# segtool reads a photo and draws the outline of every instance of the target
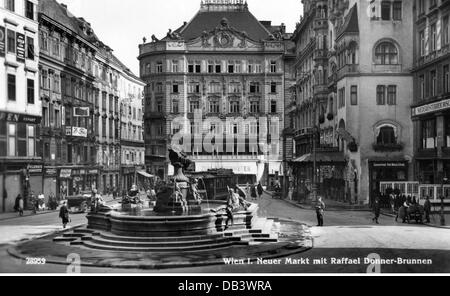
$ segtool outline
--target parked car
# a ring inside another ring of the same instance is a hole
[[[68,208],[71,213],[84,213],[88,212],[89,208],[91,207],[92,195],[91,193],[81,193],[81,194],[73,196],[68,196],[67,199],[67,204]]]

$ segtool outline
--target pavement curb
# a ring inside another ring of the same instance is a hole
[[[422,223],[421,225],[433,228],[447,229],[450,230],[450,226],[443,226],[430,224],[426,223]],[[389,217],[396,218],[396,215],[388,213],[385,213],[381,212],[381,215]]]
[[[0,222],[2,221],[6,221],[16,219],[31,217],[36,216],[42,215],[46,215],[59,212],[56,210],[54,211],[38,212],[35,214],[28,215],[24,216],[17,216],[6,218],[1,218],[0,216]]]

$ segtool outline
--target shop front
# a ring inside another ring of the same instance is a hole
[[[404,182],[408,181],[409,166],[407,161],[394,161],[369,161],[370,195],[370,205],[372,205],[376,197],[380,197],[381,192],[380,182]]]

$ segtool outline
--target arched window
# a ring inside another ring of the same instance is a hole
[[[382,42],[376,47],[375,54],[376,64],[383,65],[395,65],[399,64],[399,55],[397,47],[392,43],[390,42]]]
[[[379,133],[377,139],[377,144],[382,145],[390,145],[397,144],[397,138],[396,133],[394,127],[390,126],[384,126],[380,128]]]

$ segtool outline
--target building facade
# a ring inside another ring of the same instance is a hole
[[[120,79],[120,92],[121,140],[121,180],[122,184],[121,188],[130,189],[134,184],[143,186],[145,182],[141,181],[148,176],[145,167],[144,127],[143,121],[144,115],[144,91],[145,83],[128,70],[124,69],[121,73]]]
[[[412,118],[414,126],[414,147],[416,180],[423,184],[441,184],[445,178],[450,178],[450,71],[450,31],[449,27],[450,11],[450,1],[441,0],[431,1],[420,0],[415,2],[414,17],[414,67],[413,71],[414,77],[414,100],[412,108]]]
[[[38,64],[39,50],[37,5],[38,1],[33,0],[27,1],[19,1],[9,0],[0,2],[0,138],[0,190],[2,190],[2,197],[0,201],[0,211],[4,212],[13,210],[16,197],[20,194],[25,198],[25,207],[30,206],[30,192],[42,190],[42,160],[40,148],[41,101],[39,99],[39,75]]]
[[[94,94],[96,89],[93,65],[98,50],[96,44],[98,40],[89,24],[81,18],[77,18],[70,13],[65,5],[60,4],[53,0],[42,0],[39,4],[39,18],[40,54],[39,67],[41,76],[40,83],[40,96],[42,103],[42,125],[41,129],[42,153],[44,163],[43,178],[43,194],[48,198],[50,194],[55,194],[58,199],[86,192],[97,186],[100,169],[96,162],[97,151],[93,127],[94,105]]]
[[[336,111],[337,137],[340,149],[345,153],[347,164],[344,176],[347,186],[346,201],[369,205],[381,193],[380,181],[407,181],[413,179],[413,130],[410,112],[413,95],[413,81],[411,71],[413,67],[413,49],[411,45],[413,20],[413,1],[329,1],[329,8],[331,28],[330,33],[333,37],[330,43],[331,56],[330,63],[330,80],[336,84],[336,97],[332,104]]]
[[[195,171],[203,171],[220,168],[231,169],[238,175],[240,183],[261,181],[268,183],[271,176],[282,175],[282,131],[284,127],[284,81],[285,31],[284,26],[273,27],[270,22],[260,22],[251,14],[246,3],[237,1],[202,1],[200,10],[192,20],[160,40],[153,36],[151,42],[140,45],[140,55],[141,77],[147,84],[145,92],[145,128],[146,164],[151,173],[163,179],[172,174],[173,170],[167,160],[167,150],[175,136],[184,135],[182,142],[176,138],[175,144],[183,142],[184,149],[196,163]],[[270,157],[260,149],[260,143],[272,143]],[[247,141],[241,139],[243,135],[255,137],[253,146]],[[209,149],[202,145],[205,139],[211,143]],[[271,128],[271,138],[262,132]],[[250,118],[254,122],[249,124],[241,123]],[[201,113],[196,123],[196,111]]]

